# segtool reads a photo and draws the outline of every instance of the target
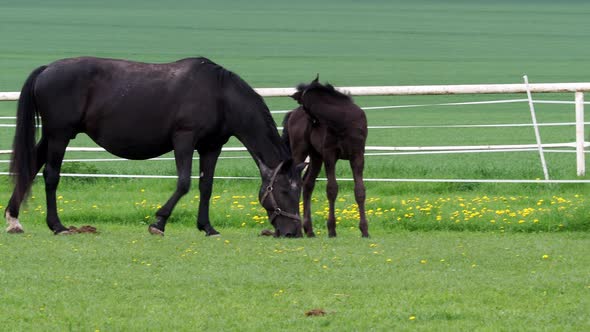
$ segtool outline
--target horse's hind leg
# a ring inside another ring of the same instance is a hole
[[[328,202],[329,200],[329,213],[328,217],[327,224],[328,233],[329,237],[336,237],[336,229],[335,206],[335,202],[337,197],[338,191],[338,185],[336,181],[335,171],[336,159],[326,159],[324,162],[326,171],[327,181],[327,189],[326,187]]]
[[[60,178],[60,172],[62,163],[66,148],[70,140],[62,136],[62,138],[52,138],[48,140],[47,161],[43,174],[45,182],[45,186],[47,207],[47,226],[56,234],[67,232],[69,230],[64,227],[59,218],[57,213],[56,192]]]
[[[313,191],[315,186],[315,182],[319,173],[321,169],[322,163],[321,158],[315,155],[310,155],[310,165],[305,173],[302,185],[302,195],[303,199],[304,215],[303,227],[305,232],[308,237],[314,237],[311,214],[311,200]]]
[[[150,225],[148,229],[150,233],[158,235],[164,235],[166,223],[173,210],[180,198],[190,191],[192,164],[192,159],[194,152],[193,133],[188,133],[183,135],[177,134],[174,139],[174,149],[175,159],[178,177],[176,190],[169,199],[156,213],[156,223]]]
[[[24,194],[18,194],[15,189],[10,199],[5,214],[6,221],[8,225],[7,230],[6,228],[7,233],[21,233],[24,231],[18,219],[20,207],[25,197]],[[28,189],[31,185],[36,175],[44,164],[45,164],[47,156],[47,140],[42,136],[41,139],[36,146],[36,152],[35,165],[33,169],[33,176],[31,179],[31,183],[27,184]]]
[[[200,155],[200,174],[199,183],[200,197],[198,214],[197,219],[197,228],[200,230],[205,232],[206,236],[212,236],[220,234],[211,226],[209,216],[209,210],[210,200],[212,192],[214,171],[219,156],[221,152],[221,147],[218,148],[206,151],[199,151]]]
[[[355,199],[357,203],[359,211],[360,219],[359,224],[359,228],[362,234],[362,237],[369,237],[368,228],[368,223],[366,218],[365,209],[366,192],[363,180],[364,160],[364,156],[360,154],[351,159],[350,162],[354,180],[354,189]]]

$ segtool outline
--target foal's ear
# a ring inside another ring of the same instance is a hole
[[[297,91],[297,92],[290,96],[291,98],[295,100],[300,104],[301,104],[301,99],[302,93],[301,91]]]
[[[319,81],[319,73],[317,73],[316,78],[311,82],[314,83],[318,83]]]

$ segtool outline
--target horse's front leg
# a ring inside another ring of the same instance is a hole
[[[366,218],[365,209],[366,192],[363,180],[364,161],[364,157],[362,154],[350,160],[350,163],[353,175],[354,181],[354,189],[355,199],[357,203],[359,211],[360,219],[359,224],[359,228],[362,234],[362,237],[369,237],[368,228],[368,223]]]
[[[219,156],[221,152],[221,147],[216,149],[204,151],[199,151],[200,155],[200,172],[199,183],[200,197],[197,221],[197,228],[200,230],[205,232],[206,236],[212,236],[220,234],[211,225],[209,217],[209,208],[213,185],[213,179],[215,167]]]
[[[164,235],[166,223],[173,210],[180,198],[186,194],[190,189],[191,182],[192,160],[194,152],[193,137],[192,133],[187,132],[187,133],[174,135],[174,152],[178,178],[176,190],[174,192],[167,202],[156,212],[156,223],[151,224],[148,229],[150,233],[157,235]]]
[[[326,171],[327,181],[327,185],[326,189],[327,193],[327,197],[329,202],[329,213],[327,221],[327,225],[328,233],[329,237],[336,237],[336,229],[335,206],[335,202],[337,197],[338,191],[338,186],[336,180],[335,171],[336,159],[326,159],[324,162]]]

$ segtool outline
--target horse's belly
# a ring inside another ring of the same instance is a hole
[[[88,135],[100,146],[110,153],[119,157],[128,159],[141,160],[157,157],[172,150],[172,142],[167,138],[149,137],[149,139],[128,136],[120,134],[118,135],[100,136],[95,138],[90,134]]]

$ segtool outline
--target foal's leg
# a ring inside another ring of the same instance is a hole
[[[364,156],[361,154],[351,159],[350,162],[354,180],[354,189],[355,199],[357,203],[359,211],[360,219],[359,224],[359,228],[362,234],[362,237],[369,237],[368,229],[368,225],[365,213],[365,206],[366,192],[363,180],[364,160]]]
[[[6,228],[7,233],[21,233],[24,231],[18,219],[20,207],[25,197],[23,193],[18,193],[14,190],[7,207],[5,214],[6,221],[8,225],[7,230]],[[29,189],[36,175],[44,164],[45,164],[47,156],[47,140],[42,136],[41,139],[36,146],[36,154],[35,165],[33,168],[33,175],[31,178],[31,183],[28,183],[26,187]]]
[[[59,184],[61,167],[66,148],[70,140],[64,137],[58,138],[51,138],[48,140],[47,161],[43,174],[45,182],[46,199],[47,209],[47,225],[54,233],[54,234],[67,233],[68,229],[64,227],[60,220],[57,212],[56,195],[56,191]]]
[[[330,158],[324,161],[326,172],[327,180],[328,180],[326,189],[327,193],[327,197],[329,202],[329,214],[327,222],[328,233],[329,237],[336,237],[336,229],[335,206],[335,201],[337,197],[338,191],[338,185],[336,181],[335,171],[336,159]]]
[[[322,161],[320,157],[316,155],[310,155],[310,163],[304,177],[302,187],[303,185],[302,191],[304,211],[304,218],[303,227],[305,232],[308,237],[314,237],[311,214],[311,200],[313,191],[315,186],[315,182],[320,171],[322,165]]]
[[[200,177],[199,182],[200,198],[197,222],[197,228],[200,230],[205,232],[206,236],[212,236],[220,234],[211,226],[209,216],[209,210],[210,200],[212,192],[214,171],[219,156],[221,152],[221,146],[217,149],[200,152]]]
[[[184,134],[177,134],[174,138],[174,152],[178,178],[176,190],[174,192],[167,202],[156,212],[156,223],[151,224],[148,229],[150,233],[157,235],[164,235],[166,223],[175,206],[182,196],[184,196],[190,189],[192,165],[192,159],[194,152],[193,133],[186,133]]]

